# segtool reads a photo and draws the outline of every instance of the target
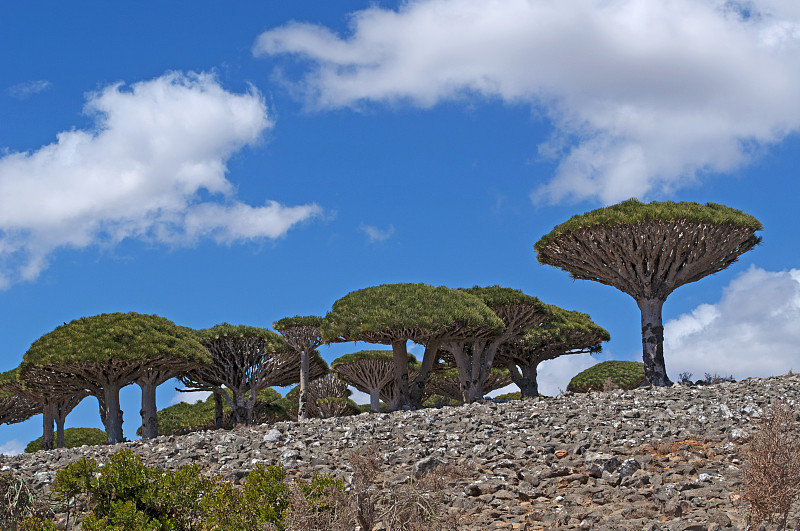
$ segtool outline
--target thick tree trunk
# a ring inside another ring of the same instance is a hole
[[[148,381],[139,381],[138,383],[141,389],[142,396],[141,403],[141,408],[140,412],[142,420],[142,438],[149,439],[157,437],[158,433],[157,413],[156,402],[156,386],[154,382]]]
[[[410,402],[413,406],[418,408],[422,406],[422,401],[425,385],[430,375],[436,359],[436,355],[442,343],[441,341],[431,341],[426,347],[423,355],[423,359],[420,370],[415,379],[410,389]]]
[[[106,419],[105,424],[108,444],[115,444],[123,442],[123,414],[120,407],[119,396],[120,386],[116,383],[110,383],[103,386],[104,400],[106,412]]]
[[[223,426],[223,401],[222,397],[219,392],[215,391],[213,393],[215,408],[215,425],[216,429],[221,429]]]
[[[521,365],[522,375],[521,381],[517,384],[520,389],[522,398],[534,398],[538,397],[539,391],[538,392],[537,371],[538,367],[534,364],[529,365]]]
[[[671,385],[671,381],[667,378],[663,353],[663,339],[662,308],[664,301],[659,299],[642,299],[637,301],[641,314],[642,343],[643,347],[643,360],[645,372],[645,385],[666,386]]]
[[[241,390],[233,391],[233,397],[231,422],[233,425],[246,424],[247,410],[245,403],[245,392]]]
[[[54,448],[54,404],[45,401],[43,408],[43,434],[41,448],[43,450],[50,450]]]
[[[60,407],[57,403],[54,407],[54,414],[56,426],[56,448],[65,448],[64,431],[65,419],[67,414],[66,407]]]
[[[301,351],[300,376],[300,387],[298,407],[298,420],[306,419],[308,415],[308,405],[309,395],[308,391],[309,377],[309,354],[305,349]]]
[[[380,412],[380,396],[379,398],[380,389],[376,388],[370,389],[370,410],[373,412]]]
[[[410,398],[408,376],[408,365],[407,340],[400,340],[392,343],[395,380],[397,391],[396,403],[393,405],[393,409],[400,409],[406,406],[410,405]]]

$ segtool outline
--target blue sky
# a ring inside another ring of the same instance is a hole
[[[498,284],[521,289],[552,304],[589,313],[612,337],[601,357],[567,357],[541,365],[540,388],[551,394],[563,389],[571,376],[600,359],[640,359],[639,311],[631,298],[610,287],[570,279],[565,272],[537,264],[532,244],[569,216],[626,199],[716,202],[744,210],[762,220],[764,243],[726,271],[675,291],[664,306],[666,367],[673,380],[681,372],[763,376],[800,369],[800,250],[797,239],[800,145],[800,11],[792,1],[580,1],[570,8],[538,0],[420,0],[413,2],[190,2],[140,2],[121,7],[93,1],[69,6],[55,2],[4,3],[0,8],[0,316],[3,327],[0,371],[16,367],[32,341],[66,321],[109,311],[155,313],[196,329],[226,322],[265,326],[286,315],[324,314],[335,300],[352,290],[382,283],[418,282],[455,287]],[[0,427],[0,452],[13,453],[42,433],[40,415],[24,423]],[[122,391],[126,437],[133,438],[140,421],[138,386]],[[67,418],[67,427],[100,426],[95,399],[88,399]],[[159,388],[159,408],[177,400],[173,381]],[[323,347],[327,361],[367,345]]]

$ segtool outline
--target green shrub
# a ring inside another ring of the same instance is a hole
[[[424,407],[436,408],[440,408],[446,406],[457,406],[462,404],[462,402],[451,397],[449,397],[439,394],[433,394],[424,401],[422,405]]]
[[[107,437],[105,431],[95,428],[68,428],[64,430],[64,438],[65,448],[73,448],[85,445],[101,445],[107,443]],[[28,443],[25,449],[25,453],[33,453],[41,450],[42,436]]]
[[[266,523],[271,523],[279,529],[283,529],[282,524],[284,513],[289,504],[290,488],[285,482],[285,472],[283,467],[258,465],[247,477],[243,489],[238,489],[228,482],[222,483],[200,502],[206,517],[205,524],[209,529],[218,529],[222,531],[233,531],[247,529],[262,529]]]
[[[600,391],[607,387],[607,381],[609,377],[615,387],[627,390],[637,388],[644,380],[644,366],[642,362],[620,361],[612,360],[597,364],[577,374],[570,382],[567,387],[568,391],[577,392]]]
[[[511,392],[499,395],[494,398],[497,400],[518,400],[522,399],[521,392],[517,391],[519,392]]]

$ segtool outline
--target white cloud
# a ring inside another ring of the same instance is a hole
[[[668,370],[674,378],[682,372],[691,372],[694,379],[700,379],[707,373],[723,376],[731,375],[738,379],[754,376],[765,377],[787,373],[791,369],[797,371],[800,364],[800,269],[780,272],[771,272],[751,266],[749,270],[735,279],[724,289],[721,300],[714,305],[703,304],[691,311],[665,323],[665,359]]]
[[[7,89],[7,93],[14,98],[22,100],[47,89],[52,85],[48,80],[36,80],[34,81],[23,82],[12,86]]]
[[[354,387],[348,385],[348,389],[351,391],[351,395],[348,397],[352,400],[357,404],[370,404],[371,400],[370,395],[366,393],[360,391]]]
[[[174,395],[170,401],[170,405],[174,405],[182,402],[189,404],[193,404],[197,402],[204,401],[212,394],[210,391],[193,391],[191,392],[178,392]]]
[[[263,99],[254,89],[241,95],[225,91],[210,74],[171,73],[127,87],[117,83],[89,96],[85,111],[96,121],[92,130],[71,130],[58,133],[56,142],[32,152],[11,153],[0,158],[0,287],[17,280],[34,280],[47,265],[48,256],[59,247],[83,248],[95,244],[114,245],[126,237],[171,244],[190,244],[202,237],[212,237],[219,242],[281,237],[294,224],[321,212],[316,204],[288,207],[272,202],[256,208],[235,200],[233,184],[226,178],[227,160],[238,150],[259,140],[264,130],[272,126]],[[213,198],[205,201],[199,198],[204,192]]]
[[[539,147],[543,156],[555,156],[559,163],[555,178],[537,188],[532,195],[538,201],[596,198],[609,203],[630,197],[668,191],[686,185],[707,172],[728,172],[746,163],[761,146],[776,142],[800,127],[800,10],[794,0],[752,0],[744,3],[721,0],[674,0],[667,2],[644,2],[636,0],[579,0],[569,3],[540,0],[417,0],[402,4],[398,11],[373,7],[352,14],[350,34],[342,37],[319,25],[293,23],[261,33],[252,49],[256,55],[294,54],[312,61],[311,69],[297,86],[312,105],[324,108],[358,106],[370,101],[403,102],[428,107],[445,100],[478,96],[531,105],[537,115],[546,115],[555,127],[550,141]]]
[[[384,241],[391,237],[394,233],[394,229],[393,225],[389,225],[388,229],[381,229],[375,226],[362,224],[359,228],[366,234],[370,243],[374,243]]]
[[[0,453],[8,456],[22,454],[24,451],[25,446],[16,439],[12,439],[0,445]]]

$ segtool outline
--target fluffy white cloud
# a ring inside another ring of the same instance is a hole
[[[394,233],[394,229],[393,225],[389,225],[388,229],[381,229],[375,226],[362,224],[359,228],[366,234],[370,243],[372,243],[384,241],[391,237]]]
[[[771,272],[752,266],[749,270],[732,281],[724,290],[721,300],[714,305],[702,304],[693,310],[665,323],[665,360],[670,374],[675,378],[680,372],[692,372],[694,380],[701,378],[707,373],[724,376],[733,375],[737,380],[751,376],[764,377],[782,374],[800,369],[800,269],[780,272]]]
[[[415,0],[393,10],[372,7],[352,14],[350,35],[340,36],[319,25],[293,23],[262,33],[254,45],[255,55],[295,54],[312,61],[312,68],[298,85],[313,106],[325,107],[356,106],[368,101],[409,101],[424,108],[445,100],[476,95],[532,105],[536,114],[545,114],[555,127],[550,141],[540,147],[540,154],[560,161],[555,178],[536,189],[531,197],[548,201],[595,198],[608,202],[678,188],[709,172],[727,172],[745,163],[760,146],[776,142],[800,127],[800,13],[796,0],[674,0],[667,2],[645,2],[637,0],[579,0],[569,3],[540,0]]]
[[[24,450],[24,445],[15,439],[13,439],[0,445],[0,454],[8,455],[8,456],[21,454]]]
[[[96,120],[92,130],[72,130],[59,133],[56,142],[32,152],[11,153],[0,158],[0,287],[18,279],[34,280],[46,266],[49,253],[60,247],[83,248],[93,244],[114,244],[127,237],[174,244],[190,244],[202,237],[212,237],[219,242],[278,237],[284,234],[291,226],[321,212],[316,204],[288,207],[272,202],[256,208],[235,200],[233,184],[226,178],[226,163],[234,152],[259,140],[264,130],[272,126],[262,98],[255,90],[239,95],[224,90],[211,75],[172,73],[127,87],[117,83],[89,96],[85,111]],[[213,199],[200,200],[202,192]]]

